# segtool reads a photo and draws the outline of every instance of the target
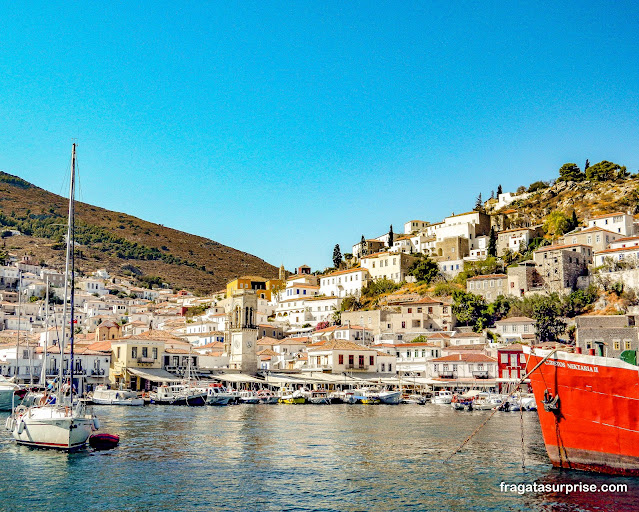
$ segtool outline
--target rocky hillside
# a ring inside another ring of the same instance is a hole
[[[257,257],[211,240],[155,224],[124,214],[78,202],[76,206],[76,231],[77,249],[76,268],[85,273],[104,267],[114,275],[132,275],[142,278],[160,277],[172,287],[203,293],[222,289],[228,281],[240,275],[248,274],[277,277],[277,268]],[[0,230],[2,235],[1,250],[21,257],[28,253],[36,262],[45,261],[49,266],[62,268],[64,260],[64,235],[66,231],[67,199],[37,187],[18,177],[0,172]],[[23,235],[10,236],[10,230],[19,230]]]
[[[546,216],[555,211],[560,211],[570,215],[575,211],[580,221],[590,216],[618,211],[629,211],[633,214],[639,212],[639,176],[635,175],[623,179],[614,181],[556,181],[551,185],[536,191],[524,199],[513,202],[510,207],[515,208],[528,217],[533,224],[542,224]]]

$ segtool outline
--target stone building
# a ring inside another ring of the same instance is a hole
[[[581,244],[546,246],[534,252],[534,259],[539,273],[543,281],[543,287],[548,292],[568,293],[576,288],[578,277],[582,276],[587,274],[588,265],[593,262],[593,252],[592,247]]]
[[[639,329],[636,324],[636,317],[632,315],[593,315],[580,316],[575,319],[576,333],[576,345],[586,354],[593,350],[595,355],[618,358],[626,351],[625,357],[629,357],[636,362],[636,352],[639,347]]]
[[[488,301],[492,301],[500,295],[506,296],[508,292],[508,276],[505,274],[490,274],[477,276],[467,279],[467,292],[484,297]]]

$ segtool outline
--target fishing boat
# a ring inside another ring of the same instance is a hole
[[[453,395],[452,391],[444,390],[439,390],[441,391],[436,391],[431,401],[434,404],[442,405],[446,405],[451,404]]]
[[[214,406],[224,406],[228,404],[235,399],[235,395],[229,391],[221,384],[217,383],[214,383],[209,385],[207,389],[207,393],[206,404]]]
[[[248,390],[242,390],[239,395],[239,399],[240,403],[247,404],[260,404],[260,399],[256,392]]]
[[[109,389],[103,385],[99,385],[93,393],[91,397],[92,402],[97,405],[109,405],[132,406],[140,406],[144,405],[144,399],[138,397],[137,393],[133,391],[120,389]]]
[[[543,437],[547,453],[553,465],[557,467],[621,475],[639,475],[639,410],[636,406],[639,401],[639,367],[619,359],[555,350],[548,351],[524,346],[524,351],[528,356],[527,369],[535,398]]]
[[[391,405],[395,405],[399,404],[402,398],[402,394],[400,390],[395,391],[389,390],[381,390],[378,395],[379,399],[382,404]]]
[[[292,390],[287,388],[283,388],[279,399],[279,403],[286,404],[304,404],[308,401],[305,395],[301,390]]]
[[[0,375],[0,411],[11,411],[14,406],[18,405],[23,396],[27,393],[27,390],[3,377]]]
[[[162,405],[197,406],[202,406],[206,404],[207,400],[207,392],[194,388],[187,384],[176,384],[174,385],[163,385],[158,387],[156,392],[150,392],[150,401],[155,404]]]
[[[331,401],[326,390],[321,389],[319,390],[312,390],[308,399],[311,404],[320,405],[330,405]]]
[[[277,404],[280,398],[271,391],[267,389],[261,389],[257,394],[260,400],[260,403],[265,404]]]
[[[99,421],[95,416],[87,411],[84,403],[74,402],[74,290],[75,286],[74,259],[74,244],[75,240],[74,215],[76,152],[76,143],[72,147],[70,191],[69,196],[69,211],[67,227],[64,292],[63,326],[60,347],[59,373],[55,403],[45,397],[36,404],[29,406],[17,406],[6,421],[5,426],[12,434],[18,444],[71,451],[84,447],[91,433],[99,428]],[[69,378],[65,377],[64,351],[67,340],[68,331],[70,351],[69,356]],[[70,312],[70,317],[66,315]]]

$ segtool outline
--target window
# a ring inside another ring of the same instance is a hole
[[[359,355],[358,359],[359,365],[360,367],[364,366],[364,355]]]
[[[348,356],[349,360],[349,365],[353,365],[354,363],[354,355],[351,354]]]
[[[406,327],[405,323],[406,325],[405,321],[402,321],[401,325],[403,329],[404,328]]]
[[[389,363],[388,366],[388,371],[391,372],[392,370],[392,364]]]
[[[120,347],[117,347],[116,354],[116,356],[119,360],[120,356]]]
[[[508,362],[508,354],[504,353],[502,353],[501,356],[501,360],[502,364],[507,364]]]
[[[414,357],[417,358],[418,356],[418,350],[415,350],[414,353]]]
[[[620,341],[614,341],[613,346],[615,351],[616,350],[620,350]]]
[[[153,359],[156,359],[157,361],[158,355],[158,351],[157,347],[154,347],[152,350]]]
[[[339,354],[338,359],[338,364],[342,365],[343,363],[344,365],[344,356],[343,354]]]
[[[407,312],[410,313],[412,313],[412,308],[408,308]]]
[[[371,366],[374,365],[374,356],[369,356],[369,363]]]
[[[625,350],[630,350],[631,348],[631,341],[627,340],[624,342]]]
[[[137,358],[137,347],[132,347],[131,350],[131,357],[133,358]]]
[[[142,357],[148,357],[148,347],[142,347]]]

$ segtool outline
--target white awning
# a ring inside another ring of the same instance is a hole
[[[230,374],[225,374],[211,375],[210,378],[215,380],[227,382],[238,383],[257,383],[264,384],[265,381],[248,375],[239,373],[235,374],[228,373]]]
[[[133,375],[146,379],[152,382],[178,382],[183,379],[162,369],[144,368],[145,369],[135,368],[127,368],[127,371]]]

